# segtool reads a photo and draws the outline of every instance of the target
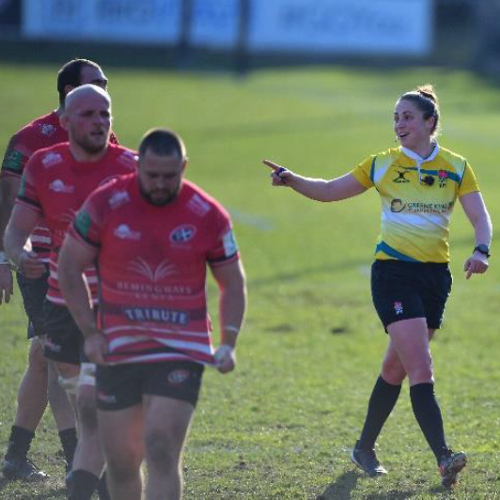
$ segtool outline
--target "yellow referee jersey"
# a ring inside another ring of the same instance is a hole
[[[424,159],[412,151],[404,147],[392,148],[384,152],[369,157],[349,172],[366,188],[375,187],[379,192],[382,206],[381,223],[381,232],[378,238],[374,258],[382,260],[393,259],[411,262],[449,262],[449,229],[450,217],[457,197],[473,192],[480,191],[472,169],[464,158],[437,145],[429,157]]]

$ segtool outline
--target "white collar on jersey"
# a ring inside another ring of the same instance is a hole
[[[421,181],[421,164],[427,162],[434,160],[440,151],[440,147],[438,143],[434,141],[434,147],[430,154],[425,158],[423,158],[419,155],[413,151],[409,149],[402,146],[401,147],[402,152],[408,157],[416,161],[417,168],[419,181]]]

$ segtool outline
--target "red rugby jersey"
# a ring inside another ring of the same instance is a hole
[[[239,257],[238,249],[234,238],[229,215],[220,204],[191,182],[184,180],[179,196],[172,202],[163,206],[155,206],[144,200],[140,193],[137,174],[122,177],[95,191],[75,217],[70,234],[86,244],[99,249],[98,261],[100,326],[107,336],[109,352],[107,361],[113,363],[150,362],[186,359],[209,364],[214,362],[206,297],[206,266],[221,266],[237,261]]]
[[[72,221],[74,216],[90,193],[99,186],[118,176],[134,171],[136,163],[134,151],[117,145],[109,145],[106,155],[97,162],[77,162],[73,157],[67,142],[55,146],[37,151],[29,160],[25,168],[19,193],[16,202],[24,205],[42,214],[49,229],[52,242],[49,265],[50,269],[48,299],[57,304],[66,304],[58,286],[57,267],[58,254],[66,232]],[[95,301],[96,301],[96,282],[95,269],[91,268],[85,273]]]
[[[54,111],[30,122],[15,134],[10,141],[1,166],[0,176],[8,176],[21,177],[28,159],[38,150],[50,147],[60,143],[68,141],[68,134],[66,130],[61,127],[58,113]],[[34,230],[30,238],[34,250],[43,261],[48,262],[51,244],[50,233],[46,225],[42,221]],[[110,142],[118,144],[116,136],[113,133],[110,138]]]

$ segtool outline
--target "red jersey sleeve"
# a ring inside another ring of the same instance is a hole
[[[28,135],[27,131],[24,129],[14,135],[10,140],[1,165],[1,176],[9,176],[21,177],[28,160],[33,153],[33,149],[29,146]]]
[[[221,206],[217,206],[209,226],[214,236],[212,245],[207,252],[206,259],[210,266],[214,267],[231,263],[239,259],[239,250],[233,230],[229,214]]]
[[[25,167],[21,182],[21,185],[17,196],[16,203],[20,203],[38,212],[43,214],[43,210],[39,196],[38,188],[41,184],[37,178],[38,177],[37,172],[41,172],[40,158],[40,154],[35,153],[29,160]]]
[[[100,188],[89,196],[77,213],[69,230],[69,234],[81,242],[94,248],[100,247],[102,231],[105,225],[104,220],[107,213],[108,204],[106,202],[108,195],[102,196],[103,188]]]

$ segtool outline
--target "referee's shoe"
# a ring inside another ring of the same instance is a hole
[[[361,447],[359,441],[357,441],[355,446],[351,453],[351,461],[371,477],[375,477],[387,474],[387,470],[380,464],[376,456],[374,448],[369,448]]]
[[[442,485],[447,488],[449,488],[455,485],[457,481],[457,477],[459,472],[464,468],[467,462],[467,455],[463,452],[457,452],[455,453],[451,450],[448,451],[450,452],[439,460],[439,468],[442,479]]]

